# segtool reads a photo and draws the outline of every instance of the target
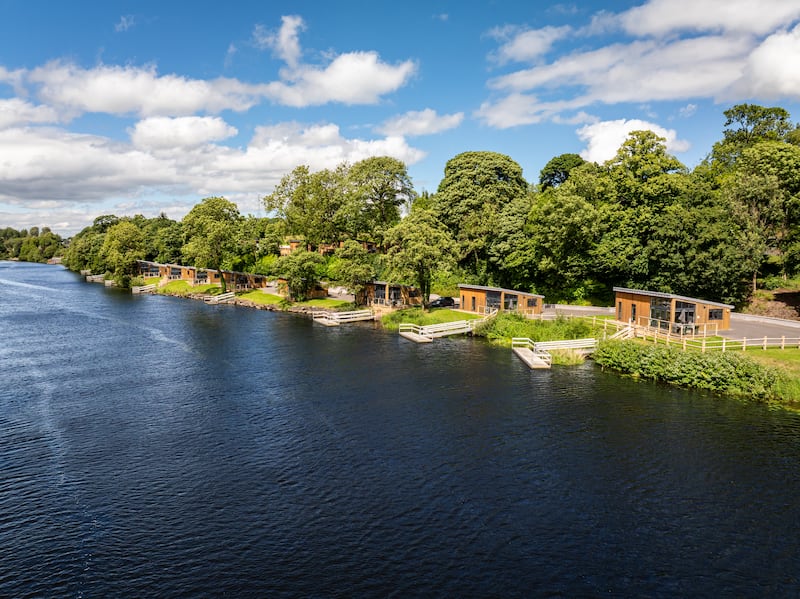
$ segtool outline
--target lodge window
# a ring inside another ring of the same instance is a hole
[[[514,294],[504,294],[504,309],[511,311],[516,310],[518,303],[518,296]]]
[[[695,321],[696,304],[679,301],[676,302],[674,322],[678,323],[687,324],[694,323]]]
[[[537,298],[528,298],[527,301],[527,307],[529,308],[533,308],[537,306]]]
[[[490,309],[499,309],[501,306],[501,293],[496,291],[486,291],[486,307]]]
[[[651,321],[650,326],[664,328],[664,329],[668,328],[669,324],[671,309],[671,303],[669,299],[655,297],[651,297],[651,302],[650,315]]]
[[[708,319],[711,320],[723,320],[723,310],[721,309],[709,309],[708,314]]]

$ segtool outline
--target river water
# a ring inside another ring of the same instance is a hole
[[[510,351],[467,338],[451,338],[420,346],[364,323],[328,329],[298,316],[156,296],[134,296],[91,283],[57,266],[0,262],[0,597],[273,597],[798,596],[800,592],[800,417],[760,406],[619,378],[590,365],[531,372]]]

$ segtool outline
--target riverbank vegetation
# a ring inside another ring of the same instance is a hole
[[[24,229],[18,231],[10,227],[0,230],[0,260],[15,260],[44,263],[53,258],[62,254],[64,250],[64,241],[58,234],[54,233],[47,227],[32,227],[28,230]]]
[[[601,342],[593,355],[594,361],[602,367],[638,378],[667,383],[683,387],[699,389],[762,401],[772,401],[800,406],[799,387],[792,381],[793,377],[771,365],[763,363],[746,354],[735,352],[702,353],[694,351],[682,351],[677,348],[643,343],[636,341],[605,340]]]

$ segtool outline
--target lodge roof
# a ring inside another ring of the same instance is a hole
[[[475,285],[469,284],[458,284],[458,288],[492,291],[511,293],[525,296],[530,297],[534,297],[543,299],[545,296],[528,292],[495,287]]]
[[[674,294],[662,292],[635,289],[620,287],[613,287],[613,291],[616,292],[628,293],[653,297],[658,297],[668,299],[675,299],[695,303],[700,303],[706,305],[731,309],[735,306],[717,302]]]

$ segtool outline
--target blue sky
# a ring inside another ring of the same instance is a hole
[[[154,216],[162,212],[177,220],[205,196],[222,195],[236,202],[243,213],[264,215],[259,199],[298,164],[317,170],[378,155],[391,155],[407,163],[417,191],[436,191],[447,160],[466,150],[489,150],[507,154],[522,166],[528,182],[537,182],[541,168],[554,156],[572,151],[600,163],[611,157],[629,130],[650,128],[666,138],[669,150],[691,169],[723,134],[724,110],[742,101],[785,108],[800,121],[800,2],[789,0],[666,0],[554,3],[502,0],[226,2],[0,0],[0,227],[49,226],[63,235],[73,234],[102,214]]]

